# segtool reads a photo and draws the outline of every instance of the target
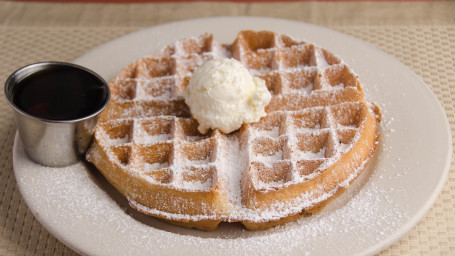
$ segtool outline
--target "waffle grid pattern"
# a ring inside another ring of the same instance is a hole
[[[201,64],[218,56],[223,56],[223,49],[210,35],[206,34],[197,38],[193,37],[181,40],[163,50],[162,55],[153,56],[142,58],[134,65],[124,70],[122,75],[110,84],[113,100],[113,104],[118,106],[108,113],[107,121],[102,126],[103,141],[116,162],[123,166],[146,176],[148,181],[161,186],[165,186],[184,191],[207,192],[213,190],[217,183],[217,169],[215,162],[220,154],[218,138],[222,135],[216,131],[209,135],[201,135],[197,130],[197,122],[189,116],[189,112],[182,98],[182,94],[194,69]]]
[[[217,151],[218,144],[214,137],[208,136],[199,136],[197,129],[197,124],[193,119],[185,118],[159,117],[152,117],[145,119],[125,119],[104,123],[101,134],[115,161],[126,168],[130,168],[147,176],[149,181],[155,184],[171,186],[182,190],[205,191],[212,189],[216,183],[216,167],[214,163],[218,157]],[[195,182],[201,183],[195,187]]]
[[[197,38],[192,37],[179,41],[163,50],[161,54],[142,58],[136,63],[123,70],[116,80],[110,83],[115,106],[105,119],[128,118],[135,118],[157,116],[161,115],[183,117],[190,117],[188,108],[184,102],[182,96],[185,87],[188,85],[190,77],[196,67],[209,60],[218,57],[226,57],[226,52],[224,48],[215,41],[211,35],[206,34]]]
[[[267,108],[268,116],[255,124],[247,125],[247,129],[241,132],[240,136],[246,143],[249,152],[248,163],[252,178],[253,186],[258,190],[276,189],[291,184],[301,182],[317,175],[317,169],[325,163],[325,167],[330,166],[332,158],[348,147],[342,145],[353,144],[357,130],[360,126],[360,121],[356,120],[356,115],[361,116],[359,110],[361,104],[349,103],[348,109],[339,106],[337,110],[332,111],[331,107],[322,107],[306,108],[302,106],[295,107],[294,101],[298,101],[297,105],[321,91],[329,91],[335,94],[347,87],[358,87],[357,77],[344,65],[339,57],[325,50],[304,42],[297,41],[286,35],[281,35],[269,32],[261,32],[243,31],[233,45],[233,56],[242,62],[254,74],[264,79],[269,90],[273,95],[271,105]],[[350,129],[336,129],[343,126],[350,126]],[[316,104],[325,104],[320,101]]]
[[[167,47],[156,55],[142,58],[122,71],[111,84],[113,101],[101,126],[103,136],[95,135],[106,150],[122,167],[144,174],[151,183],[183,191],[209,191],[217,187],[218,170],[223,167],[217,159],[225,155],[220,144],[226,136],[216,130],[209,135],[201,135],[197,130],[197,122],[190,117],[181,96],[194,69],[205,61],[218,57],[232,56],[242,62],[251,72],[264,78],[269,89],[273,94],[272,101],[267,110],[269,115],[256,124],[248,125],[237,135],[248,155],[245,173],[249,171],[254,190],[277,189],[309,180],[317,176],[318,172],[331,166],[359,137],[358,131],[367,111],[363,105],[363,98],[357,78],[342,62],[340,58],[325,50],[302,41],[297,41],[288,36],[266,31],[260,32],[242,31],[232,46],[221,46],[210,34],[182,39]],[[360,97],[336,99],[338,95],[346,91],[353,92]],[[311,102],[306,105],[299,105],[303,102]]]
[[[258,190],[262,189],[266,190],[304,181],[315,177],[319,168],[323,169],[331,165],[335,155],[345,153],[353,143],[358,135],[358,130],[361,125],[361,120],[357,117],[362,116],[361,111],[368,111],[360,103],[346,103],[330,107],[317,107],[295,112],[275,112],[270,114],[259,123],[253,124],[247,130],[248,135],[239,135],[245,136],[249,146],[249,163],[254,185]]]

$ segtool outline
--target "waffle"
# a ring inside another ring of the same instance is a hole
[[[232,44],[222,45],[210,34],[179,40],[153,55],[145,56],[122,70],[110,83],[111,101],[99,120],[92,145],[86,159],[93,163],[112,185],[126,197],[132,207],[143,213],[154,216],[176,225],[204,230],[215,230],[221,222],[240,222],[249,230],[266,229],[318,211],[347,187],[362,171],[373,154],[379,139],[378,125],[381,113],[375,105],[366,101],[357,76],[339,57],[313,44],[269,31],[241,31]],[[236,59],[242,62],[252,74],[265,80],[272,97],[270,104],[266,107],[267,116],[256,123],[243,125],[239,130],[227,135],[216,129],[204,135],[197,132],[198,123],[191,116],[182,96],[194,69],[208,60],[219,57]]]

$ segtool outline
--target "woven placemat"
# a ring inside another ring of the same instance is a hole
[[[320,24],[325,26],[354,25],[436,25],[455,24],[455,2],[451,1],[416,1],[398,1],[393,3],[377,1],[305,1],[301,2],[297,1],[268,3],[244,3],[212,2],[169,3],[165,2],[154,4],[87,4],[83,5],[75,3],[58,4],[44,3],[4,3],[0,2],[0,24],[18,26],[74,26],[147,26],[181,20],[213,16],[237,16],[241,15],[275,17],[303,21],[314,24]]]
[[[356,22],[338,26],[332,20],[326,24],[331,28],[354,36],[370,43],[396,57],[421,77],[432,90],[441,102],[447,114],[453,135],[455,131],[455,25],[436,25],[450,23],[445,21],[433,22],[431,26],[402,26],[380,25],[358,26]],[[0,20],[0,44],[0,82],[4,82],[9,74],[21,66],[34,62],[51,60],[70,61],[96,46],[143,27],[142,23],[137,26],[107,26],[100,24],[93,26],[65,23],[72,26],[44,26],[48,23],[43,22],[35,26],[26,22],[20,26],[13,26],[9,15],[5,21]],[[12,167],[12,150],[13,140],[16,129],[12,113],[3,96],[0,94],[0,140],[1,144],[0,157],[0,255],[77,255],[49,234],[33,216],[22,199],[17,187]],[[455,165],[452,164],[448,180],[441,194],[434,205],[422,221],[396,243],[381,253],[383,255],[414,255],[418,254],[433,255],[455,255]],[[243,4],[229,10],[235,10],[235,14],[249,14],[251,10],[238,11],[245,6]],[[255,10],[272,8],[258,5]],[[333,7],[342,8],[337,3]],[[316,20],[321,24],[321,20]]]

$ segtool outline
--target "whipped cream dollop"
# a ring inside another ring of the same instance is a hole
[[[198,130],[203,134],[207,133],[209,129],[217,128],[225,133],[229,133],[240,128],[243,123],[251,123],[259,121],[260,118],[266,116],[265,107],[271,100],[271,95],[266,86],[265,81],[257,77],[253,77],[241,62],[234,59],[221,58],[208,61],[200,66],[194,71],[189,83],[184,92],[185,103],[189,106],[192,116],[198,121],[199,125]]]

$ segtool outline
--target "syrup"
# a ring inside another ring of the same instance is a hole
[[[51,120],[70,120],[82,118],[90,115],[102,108],[106,101],[109,93],[107,88],[102,80],[94,75],[83,70],[74,68],[70,66],[58,66],[41,70],[21,80],[15,87],[13,94],[13,101],[16,106],[25,112],[36,117]]]

